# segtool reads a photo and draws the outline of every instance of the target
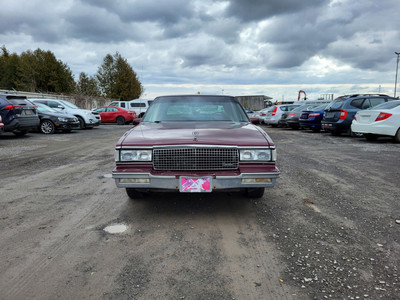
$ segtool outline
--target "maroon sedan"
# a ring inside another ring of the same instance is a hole
[[[273,142],[266,132],[251,122],[242,106],[234,97],[226,96],[182,95],[157,97],[149,108],[139,125],[126,132],[120,139],[116,146],[115,156],[116,166],[112,172],[112,176],[115,180],[118,187],[125,188],[129,197],[133,199],[142,197],[149,191],[175,191],[183,193],[197,193],[236,190],[243,190],[251,197],[258,198],[263,196],[265,187],[273,187],[279,175],[279,171],[276,166],[276,150]]]
[[[116,123],[119,125],[123,125],[128,123],[132,123],[133,119],[137,118],[136,113],[131,111],[128,111],[122,108],[114,106],[104,106],[94,110],[94,111],[99,113],[101,118],[101,122],[104,123]]]

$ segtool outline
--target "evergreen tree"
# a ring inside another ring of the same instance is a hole
[[[89,96],[99,96],[100,92],[98,87],[98,83],[95,77],[90,77],[86,74],[87,73],[81,72],[79,76],[79,79],[77,83],[76,92],[79,94]]]
[[[139,98],[143,92],[143,88],[134,71],[127,61],[117,52],[114,56],[107,54],[104,59],[102,65],[98,68],[97,77],[99,83],[99,87],[102,94],[103,95],[110,98],[123,100],[127,100]]]

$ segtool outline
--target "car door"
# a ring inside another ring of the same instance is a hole
[[[107,114],[108,122],[116,122],[116,118],[119,116],[119,112],[117,108],[111,107],[107,107],[106,114]]]
[[[101,120],[101,122],[105,123],[109,122],[107,117],[106,108],[104,107],[102,107],[97,109],[96,108],[95,112],[99,113]]]

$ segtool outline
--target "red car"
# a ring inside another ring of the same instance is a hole
[[[194,95],[190,96],[171,96],[157,97],[149,108],[138,126],[134,127],[122,136],[116,146],[115,157],[116,165],[112,173],[118,187],[125,188],[129,197],[133,199],[143,197],[147,191],[174,191],[184,193],[195,193],[240,190],[245,191],[249,197],[258,198],[263,197],[265,187],[273,187],[279,175],[279,171],[276,166],[276,153],[275,144],[263,129],[253,124],[238,100],[231,96]]]
[[[114,106],[104,106],[94,110],[94,111],[99,113],[101,118],[101,122],[104,123],[117,123],[118,125],[122,125],[130,123],[134,120],[133,119],[137,118],[136,113],[133,111],[128,111],[122,108]]]

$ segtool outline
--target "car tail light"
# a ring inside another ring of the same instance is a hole
[[[266,113],[262,113],[261,116],[266,116]]]
[[[313,113],[309,114],[309,117],[317,117],[321,114],[317,113]]]
[[[278,108],[279,107],[275,107],[272,113],[272,116],[275,116]]]
[[[19,105],[9,105],[5,107],[4,106],[3,110],[12,110],[17,108],[21,108],[23,106]]]
[[[296,116],[296,113],[291,113],[287,116],[290,117]]]
[[[339,119],[345,119],[347,116],[348,112],[346,110],[340,109],[340,115]]]
[[[381,112],[378,116],[375,121],[379,121],[384,120],[390,117],[391,116],[393,115],[389,113],[387,113]]]

